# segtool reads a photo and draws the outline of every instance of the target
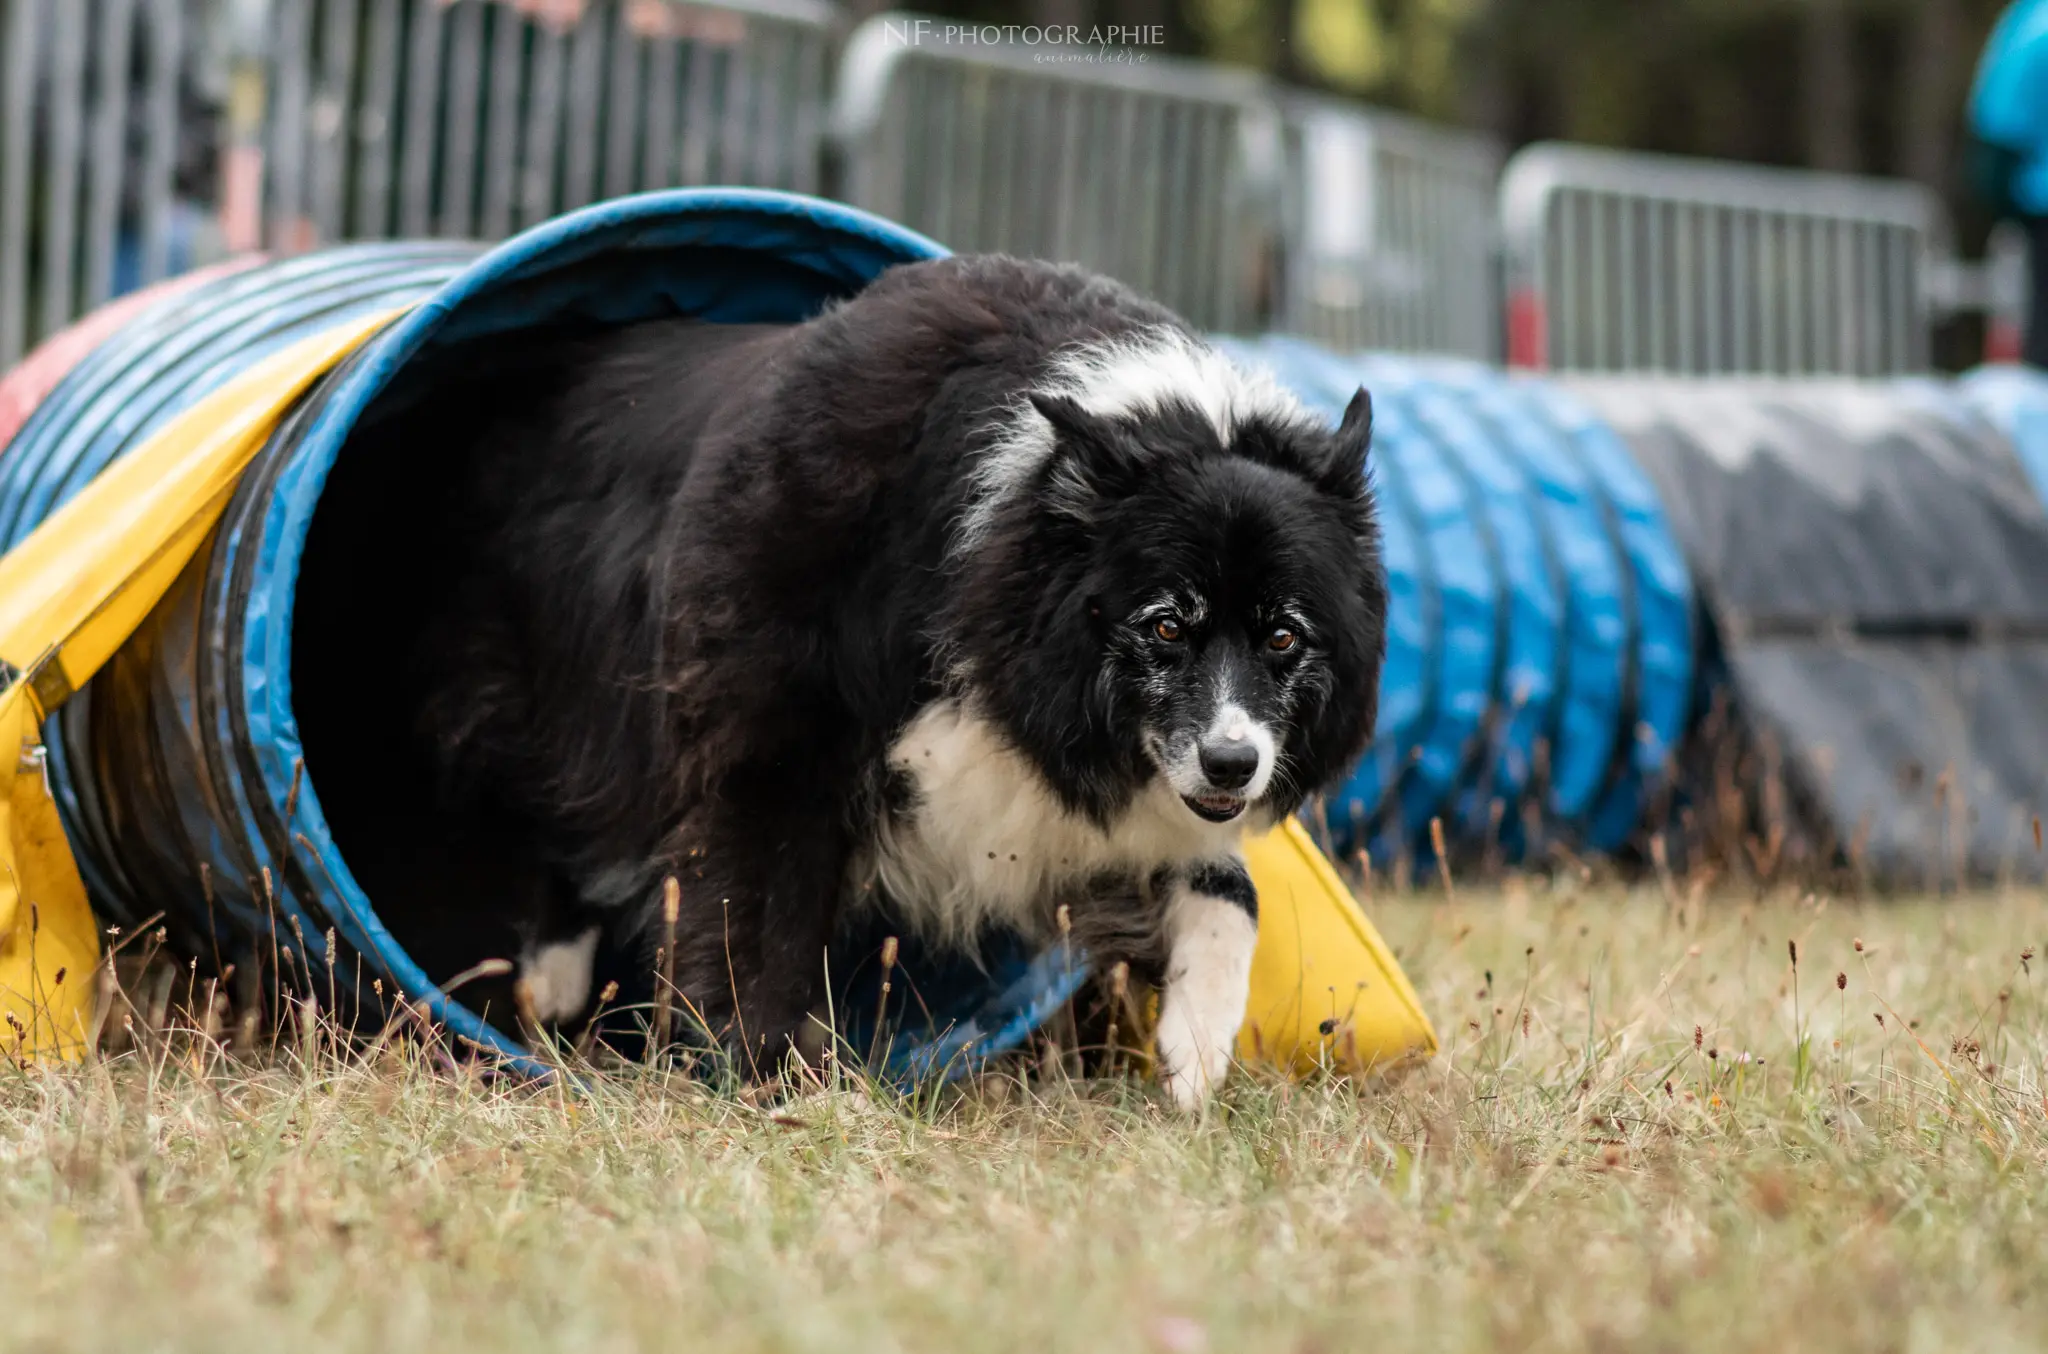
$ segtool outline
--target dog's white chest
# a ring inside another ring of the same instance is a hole
[[[1211,833],[1160,784],[1146,790],[1108,831],[1065,809],[1028,759],[1007,744],[992,727],[951,700],[921,710],[889,752],[890,766],[907,777],[915,792],[911,804],[881,823],[872,860],[873,880],[912,926],[935,938],[965,942],[990,923],[1005,923],[1031,935],[1050,926],[1057,896],[1067,887],[1104,873],[1143,870],[1205,854]]]

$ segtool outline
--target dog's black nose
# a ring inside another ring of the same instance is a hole
[[[1258,768],[1260,756],[1258,748],[1249,739],[1207,741],[1200,746],[1199,760],[1203,773],[1213,786],[1225,790],[1239,790],[1252,779]]]

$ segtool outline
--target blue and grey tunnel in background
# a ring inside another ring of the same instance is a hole
[[[1686,380],[1610,377],[1577,381],[1572,390],[1621,440],[1656,490],[1690,565],[1711,650],[1702,657],[1703,684],[1748,748],[1720,754],[1697,788],[1706,801],[1758,800],[1753,839],[1726,843],[1751,861],[1833,863],[1882,888],[1936,891],[1964,881],[2042,877],[2044,861],[2034,824],[2048,800],[2048,516],[2041,497],[2048,467],[2048,384],[2039,373],[1994,367],[1954,380]]]
[[[945,252],[921,236],[836,204],[763,191],[693,190],[622,199],[562,217],[494,249],[448,244],[365,244],[260,266],[171,295],[84,358],[0,453],[0,546],[11,546],[108,464],[222,383],[292,340],[381,308],[412,307],[309,393],[257,457],[209,544],[122,653],[62,711],[49,733],[51,781],[94,900],[106,919],[130,926],[161,912],[187,955],[260,962],[275,917],[286,962],[365,1001],[371,983],[424,999],[457,1035],[518,1058],[518,1043],[436,986],[486,954],[435,949],[491,892],[490,878],[405,836],[414,778],[384,756],[385,731],[406,718],[380,679],[409,603],[434,577],[433,466],[394,466],[378,453],[378,421],[432,394],[436,370],[511,330],[689,314],[720,321],[798,321],[896,264]],[[1752,698],[1777,682],[1740,620],[1743,579],[1772,574],[1770,553],[1720,549],[1691,492],[1729,453],[1692,425],[1749,429],[1749,466],[1807,455],[1810,428],[1754,391],[1670,391],[1650,403],[1628,383],[1565,385],[1456,361],[1333,354],[1294,339],[1222,340],[1334,418],[1360,383],[1374,392],[1377,428],[1373,457],[1393,600],[1376,745],[1320,808],[1337,851],[1420,861],[1437,820],[1453,853],[1615,852],[1668,802],[1669,773],[1703,707],[1709,676]],[[906,954],[935,1025],[897,1047],[904,1067],[952,1065],[1015,1045],[1080,985],[1084,964],[1011,949],[984,973]],[[2031,578],[2030,551],[2048,556],[2048,528],[1984,387],[1865,386],[1845,416],[1876,427],[1949,430],[1904,436],[1903,462],[1978,466],[1984,495],[2016,488],[2027,503],[1998,519],[2008,563]],[[841,969],[849,1009],[874,1010],[857,944]],[[2048,395],[2028,386],[1999,405],[2005,419],[2048,418]],[[1837,497],[1803,507],[1854,529],[1860,507]],[[1775,484],[1736,478],[1717,503],[1772,497]],[[1864,445],[1838,432],[1813,479]],[[1807,690],[1840,704],[1817,666]],[[1955,496],[1922,478],[1921,497]]]

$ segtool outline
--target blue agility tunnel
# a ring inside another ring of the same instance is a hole
[[[560,218],[494,249],[447,243],[364,244],[246,268],[157,300],[72,367],[0,452],[0,548],[11,547],[104,468],[202,397],[296,339],[349,319],[410,307],[304,397],[248,470],[211,541],[132,640],[56,717],[49,738],[50,781],[93,900],[104,918],[129,928],[160,915],[182,953],[219,956],[251,980],[271,955],[366,1009],[374,986],[421,997],[455,1034],[519,1062],[526,1051],[478,1013],[477,987],[440,994],[466,956],[436,950],[448,916],[491,892],[488,851],[448,860],[419,837],[423,787],[379,734],[407,717],[392,693],[390,631],[404,623],[408,594],[433,576],[435,525],[421,507],[433,466],[395,465],[378,450],[379,423],[432,392],[436,373],[501,334],[545,325],[614,324],[677,313],[730,322],[797,322],[896,264],[945,252],[917,234],[836,204],[763,191],[693,190],[622,199]],[[1335,355],[1292,340],[1225,341],[1334,417],[1359,383],[1375,392],[1379,431],[1375,456],[1394,601],[1379,741],[1326,808],[1338,847],[1386,857],[1426,850],[1433,818],[1459,848],[1496,843],[1510,855],[1558,838],[1601,851],[1628,840],[1693,708],[1692,588],[1654,491],[1617,435],[1564,388],[1463,363]],[[986,972],[902,956],[933,1024],[893,1047],[901,1071],[954,1067],[1015,1045],[1076,991],[1085,974],[1065,954],[996,953]],[[874,1011],[873,967],[848,966],[841,1010]]]
[[[450,244],[362,245],[256,267],[176,295],[146,311],[74,366],[0,453],[0,547],[12,546],[100,470],[210,391],[307,333],[394,307],[413,307],[314,388],[249,469],[212,542],[111,665],[61,710],[48,754],[52,785],[94,902],[108,920],[131,926],[161,914],[183,953],[236,955],[246,976],[262,963],[264,943],[349,987],[382,983],[426,999],[454,1033],[517,1059],[523,1050],[462,1002],[435,995],[450,973],[404,942],[404,920],[388,924],[337,836],[366,821],[363,802],[394,790],[377,784],[375,728],[333,728],[333,708],[379,683],[378,611],[394,601],[354,585],[384,576],[371,559],[400,545],[388,533],[408,523],[402,485],[334,497],[336,467],[365,460],[379,419],[422,393],[439,361],[506,330],[553,323],[615,323],[682,313],[731,322],[799,321],[898,263],[943,254],[934,242],[847,208],[773,193],[694,191],[626,199],[555,221],[493,250]],[[488,888],[488,880],[421,880],[424,889]],[[351,524],[324,522],[338,502],[358,514]],[[971,1003],[951,1023],[971,1026]]]

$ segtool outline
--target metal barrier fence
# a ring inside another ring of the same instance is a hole
[[[2012,265],[1974,270],[1947,262],[1945,221],[1933,193],[1916,185],[1543,145],[1514,156],[1493,195],[1499,153],[1486,140],[1339,102],[1284,95],[1252,73],[1135,53],[981,42],[984,33],[896,13],[868,20],[847,41],[833,92],[838,13],[827,0],[0,0],[0,363],[108,296],[206,260],[216,219],[228,245],[289,252],[339,240],[434,236],[493,238],[597,199],[662,186],[721,182],[819,191],[835,168],[842,196],[956,246],[1076,260],[1126,280],[1210,330],[1286,329],[1336,347],[1499,355],[1499,238],[1509,276],[1506,355],[1515,364],[1577,370],[1884,374],[1924,368],[1936,309],[1988,305],[2001,337],[2013,330],[2012,296]]]
[[[1247,72],[1147,55],[1140,61],[1105,60],[1094,49],[983,44],[937,20],[891,13],[867,20],[851,35],[843,61],[834,124],[842,196],[854,204],[913,227],[962,250],[1001,251],[1083,263],[1153,295],[1202,328],[1229,330],[1253,325],[1272,311],[1272,199],[1277,187],[1280,124],[1264,81]]]
[[[197,212],[181,201],[185,88],[196,66],[188,57],[187,0],[0,0],[0,370],[17,360],[34,341],[117,292],[153,281],[190,262]]]
[[[599,198],[659,187],[719,183],[818,191],[837,12],[823,0],[265,0],[0,0],[0,369],[38,339],[113,295],[204,261],[225,246],[293,252],[340,240],[436,236],[492,239]]]
[[[1286,164],[1282,200],[1284,275],[1276,327],[1346,351],[1370,349],[1443,353],[1493,361],[1500,356],[1501,308],[1495,229],[1495,194],[1503,154],[1491,139],[1336,100],[1297,98],[1287,101]]]
[[[1499,193],[1509,279],[1509,359],[1517,365],[1573,370],[1875,375],[1922,370],[1929,359],[1929,263],[1946,245],[1945,220],[1935,195],[1921,185],[1542,144],[1520,152],[1508,163]]]
[[[290,253],[339,240],[434,236],[494,238],[595,199],[659,186],[719,182],[818,191],[824,168],[836,11],[819,0],[0,0],[0,362],[107,296],[235,247]],[[1209,329],[1285,327],[1336,345],[1493,354],[1485,194],[1495,155],[1473,139],[1322,100],[1283,104],[1257,76],[1182,61],[1102,61],[1100,53],[920,45],[914,19],[891,16],[861,28],[847,50],[840,122],[847,195],[959,246],[1076,258],[1154,293]]]
[[[332,241],[430,236],[494,239],[595,200],[648,189],[716,183],[816,192],[824,137],[835,11],[821,0],[746,0],[745,5],[639,0],[271,0],[263,202],[272,246],[290,251]]]

